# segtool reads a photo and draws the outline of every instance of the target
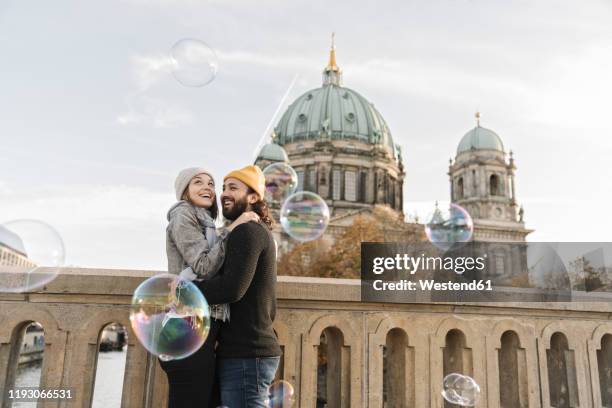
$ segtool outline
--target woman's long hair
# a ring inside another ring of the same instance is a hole
[[[251,205],[252,211],[254,211],[260,218],[263,223],[271,230],[274,223],[274,219],[270,216],[269,211],[268,205],[265,199],[261,198],[256,202]],[[247,194],[256,193],[252,188],[248,187]]]

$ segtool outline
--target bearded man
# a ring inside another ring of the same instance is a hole
[[[222,404],[234,408],[267,407],[267,391],[274,378],[280,360],[281,350],[272,326],[276,312],[276,245],[270,231],[273,220],[268,213],[268,208],[264,198],[265,178],[259,167],[252,165],[231,172],[224,177],[223,191],[221,195],[222,212],[226,219],[232,221],[246,211],[253,211],[259,215],[260,223],[250,222],[240,225],[233,230],[227,239],[226,255],[222,272],[212,279],[197,284],[210,304],[230,303],[230,320],[221,326],[217,351],[217,364]]]

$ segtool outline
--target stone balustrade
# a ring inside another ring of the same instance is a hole
[[[417,304],[362,303],[359,280],[286,277],[278,278],[278,309],[275,328],[284,351],[280,376],[295,385],[298,407],[316,407],[317,388],[324,382],[327,407],[383,407],[383,400],[387,407],[444,407],[441,393],[443,376],[450,372],[462,372],[473,377],[482,389],[477,407],[540,407],[563,406],[595,407],[612,406],[612,302],[553,303]],[[92,399],[100,333],[107,324],[115,322],[128,328],[128,345],[121,407],[165,408],[167,389],[165,375],[154,358],[143,349],[131,331],[129,317],[130,296],[141,281],[157,273],[152,271],[107,270],[65,268],[53,282],[34,294],[0,294],[0,395],[5,396],[13,383],[23,327],[33,321],[40,323],[45,331],[45,346],[40,388],[50,389],[72,388],[75,396],[71,403],[52,401],[39,404],[44,407],[90,407]],[[317,367],[323,332],[327,358],[323,380]],[[10,406],[5,398],[2,407]]]

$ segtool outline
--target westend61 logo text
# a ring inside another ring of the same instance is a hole
[[[407,254],[395,254],[395,256],[385,257],[373,257],[371,270],[374,275],[382,275],[386,270],[414,275],[419,271],[451,271],[460,275],[469,271],[484,271],[486,254],[481,257],[453,257],[427,256],[423,254],[416,256],[411,256]],[[405,279],[387,281],[377,279],[372,282],[372,288],[376,291],[392,290],[411,291],[419,290],[426,291],[445,291],[454,290],[473,291],[492,290],[491,280],[473,280],[469,282],[438,282],[433,279],[420,279],[416,282]]]
[[[455,273],[462,274],[467,271],[484,271],[486,254],[481,257],[436,257],[421,255],[416,257],[405,254],[397,254],[393,257],[375,257],[373,260],[372,272],[377,275],[381,274],[387,270],[393,270],[398,271],[403,270],[408,272],[413,275],[420,270],[430,271],[437,270],[454,271]]]

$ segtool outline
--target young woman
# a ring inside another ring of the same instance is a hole
[[[169,273],[179,275],[190,280],[208,279],[216,275],[224,261],[225,250],[224,241],[227,236],[236,226],[249,221],[259,221],[259,216],[252,212],[245,213],[226,228],[218,235],[215,226],[215,220],[218,215],[218,207],[216,197],[214,180],[210,172],[202,168],[189,168],[181,171],[175,180],[175,191],[178,202],[169,209],[167,218],[169,222],[166,235],[166,245]],[[218,407],[219,403],[218,389],[215,390],[215,354],[214,349],[221,321],[229,319],[229,305],[211,305],[211,324],[208,336],[203,346],[194,354],[184,359],[159,363],[167,374],[169,385],[169,408],[192,408]]]

